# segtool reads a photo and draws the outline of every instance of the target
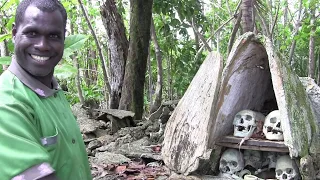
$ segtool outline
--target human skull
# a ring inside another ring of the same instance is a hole
[[[277,156],[276,152],[268,152],[264,151],[262,154],[262,165],[263,169],[265,167],[269,169],[273,169],[271,168],[275,169],[276,168],[276,164]]]
[[[236,114],[233,122],[234,128],[234,136],[241,137],[247,137],[254,129],[257,125],[257,121],[264,121],[265,117],[262,113],[257,112],[250,110],[242,110]]]
[[[234,174],[239,171],[241,171],[244,167],[244,165],[243,156],[241,152],[235,149],[227,149],[222,155],[220,161],[219,169],[221,173]]]
[[[263,128],[263,132],[268,140],[284,140],[283,132],[281,127],[280,116],[280,112],[279,110],[275,110],[275,111],[270,112],[266,117]]]
[[[256,170],[261,168],[262,160],[261,152],[260,151],[252,150],[244,150],[243,156],[244,158],[244,167],[249,166],[253,167]]]
[[[276,171],[275,169],[276,174],[276,178],[279,180],[295,180],[299,179],[299,172],[294,160],[291,159],[289,155],[283,155],[278,158],[276,164]]]

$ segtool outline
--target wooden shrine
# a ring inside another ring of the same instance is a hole
[[[213,170],[217,169],[222,148],[227,147],[239,148],[240,138],[232,137],[233,127],[233,120],[236,113],[244,109],[249,109],[264,113],[268,113],[276,109],[280,109],[281,122],[285,141],[272,141],[260,139],[250,139],[244,142],[241,148],[265,151],[288,152],[292,158],[312,158],[313,163],[307,165],[319,168],[320,158],[320,143],[319,128],[307,95],[297,75],[292,72],[285,60],[279,57],[274,50],[271,42],[266,36],[258,36],[251,33],[246,33],[237,40],[226,62],[226,66],[222,68],[222,57],[217,53],[211,51],[201,66],[169,120],[166,126],[162,154],[165,164],[173,171],[186,175],[200,170],[204,167],[209,167]],[[313,167],[299,167],[301,171]]]

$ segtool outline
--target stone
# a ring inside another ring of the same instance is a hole
[[[98,140],[94,140],[92,141],[88,144],[87,148],[90,150],[96,149],[96,148],[101,146],[103,144]]]
[[[94,158],[89,158],[91,162],[92,163],[100,165],[103,164],[120,164],[124,163],[131,162],[131,160],[123,155],[119,154],[116,154],[108,152],[97,152]]]
[[[99,121],[93,120],[94,119],[84,118],[78,118],[77,120],[81,133],[86,133],[84,134],[90,133],[96,131],[99,127],[100,126]]]

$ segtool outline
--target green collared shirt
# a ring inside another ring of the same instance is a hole
[[[91,180],[92,178],[83,140],[75,118],[71,111],[70,106],[65,97],[63,91],[58,88],[58,85],[54,79],[52,83],[54,88],[51,89],[32,77],[26,72],[13,60],[9,68],[0,77],[0,180],[7,180],[11,179],[18,180],[23,180],[36,179],[48,175],[54,171],[60,180]]]

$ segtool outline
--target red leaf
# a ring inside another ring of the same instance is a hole
[[[126,166],[120,166],[116,167],[115,171],[117,174],[121,174],[125,172],[127,168]]]

